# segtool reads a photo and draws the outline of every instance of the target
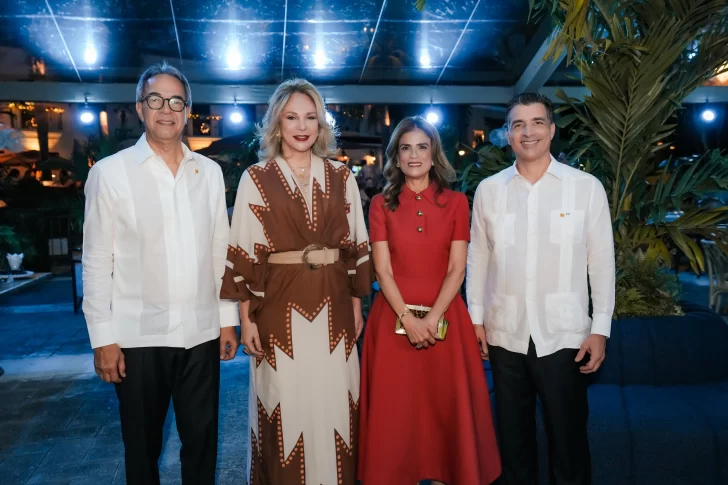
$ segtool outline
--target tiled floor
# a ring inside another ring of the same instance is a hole
[[[0,380],[0,484],[125,484],[123,466],[123,447],[121,442],[117,400],[112,386],[99,381],[95,376],[85,376],[35,380]],[[224,363],[222,375],[220,430],[220,451],[218,459],[219,483],[241,484],[246,454],[244,440],[247,418],[247,360],[234,363]],[[180,443],[175,427],[173,411],[170,407],[165,430],[166,438],[160,465],[164,484],[180,483],[179,458]]]
[[[104,383],[94,376],[85,376],[35,380],[0,380],[0,484],[124,484],[123,449],[120,434],[117,400],[112,386]],[[244,439],[247,425],[247,361],[224,363],[221,381],[220,447],[218,459],[218,484],[241,484],[246,456]],[[179,457],[180,443],[176,432],[173,412],[171,407],[165,427],[166,438],[160,465],[164,484],[180,483]]]
[[[0,299],[0,366],[6,369],[6,375],[0,378],[0,485],[63,484],[96,485],[125,483],[117,403],[113,386],[102,382],[93,374],[92,357],[83,317],[72,313],[69,279],[56,278],[21,293]],[[246,456],[248,358],[239,355],[235,361],[222,364],[220,407],[220,443],[218,459],[218,484],[242,484]],[[180,444],[175,427],[173,413],[170,408],[165,429],[166,438],[160,466],[163,484],[180,483],[179,456]],[[703,304],[707,304],[707,280],[682,274],[685,284],[683,298]]]
[[[83,485],[125,484],[125,478],[117,402],[113,386],[102,382],[93,374],[92,355],[82,315],[74,315],[70,303],[70,279],[44,283],[33,290],[0,299],[0,366],[6,370],[6,375],[0,378],[0,485],[64,484]],[[242,484],[246,458],[246,449],[248,360],[242,353],[236,361],[222,363],[221,378],[218,478],[218,484]],[[180,444],[175,425],[173,411],[170,407],[165,428],[165,441],[160,465],[162,484],[180,484],[179,456]]]

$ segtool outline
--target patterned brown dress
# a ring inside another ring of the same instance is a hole
[[[292,172],[283,159],[257,163],[244,173],[239,186],[233,216],[227,266],[220,297],[250,302],[251,320],[257,323],[265,358],[251,358],[249,421],[250,425],[250,444],[248,460],[248,476],[251,485],[354,485],[355,474],[360,377],[351,297],[369,294],[372,278],[370,252],[358,188],[351,171],[343,164],[314,157],[312,161],[310,187],[305,196],[298,188]],[[311,270],[302,265],[279,265],[266,262],[271,253],[303,250],[312,243],[341,250],[341,259],[334,264]]]

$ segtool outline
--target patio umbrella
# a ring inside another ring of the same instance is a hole
[[[211,143],[208,147],[198,150],[197,153],[199,153],[210,158],[225,158],[223,157],[215,157],[226,152],[232,152],[245,150],[243,147],[249,143],[251,139],[251,133],[244,133],[222,138]],[[220,160],[224,162],[228,160]]]
[[[0,158],[0,163],[7,165],[21,165],[32,166],[41,162],[40,152],[36,150],[30,150],[28,151],[13,153],[11,151],[11,155],[4,158]],[[46,161],[46,163],[52,161],[55,163],[64,163],[68,164],[64,168],[72,167],[74,163],[69,160],[63,158],[56,152],[50,152]]]
[[[60,157],[52,156],[47,160],[38,164],[37,168],[43,170],[65,169],[72,171],[75,167],[74,162],[70,160]]]

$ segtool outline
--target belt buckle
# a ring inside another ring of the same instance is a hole
[[[315,270],[321,268],[324,264],[315,264],[308,261],[308,256],[311,251],[318,250],[323,250],[326,248],[322,245],[318,244],[312,244],[304,248],[302,258],[302,263],[307,269],[311,270]]]

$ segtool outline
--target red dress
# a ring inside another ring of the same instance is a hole
[[[456,296],[445,315],[450,324],[445,340],[428,349],[416,350],[406,336],[393,333],[397,316],[381,293],[374,300],[365,331],[361,371],[361,401],[358,477],[366,485],[413,485],[422,480],[438,480],[450,485],[483,485],[492,483],[500,474],[501,466],[494,430],[487,384],[478,344],[467,309],[460,295]],[[447,272],[451,241],[469,241],[469,208],[465,194],[446,190],[435,199],[436,186],[434,183],[418,195],[405,187],[399,197],[400,206],[395,212],[385,209],[383,195],[372,198],[370,213],[370,242],[388,241],[395,281],[407,304],[433,306]]]

